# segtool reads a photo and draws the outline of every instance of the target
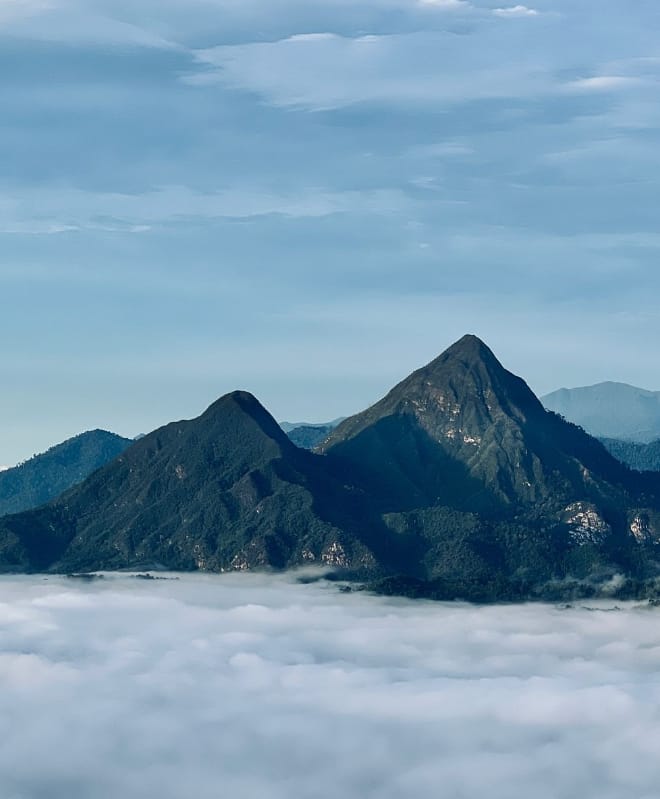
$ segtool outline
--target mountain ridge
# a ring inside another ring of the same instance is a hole
[[[220,571],[318,564],[342,570],[343,575],[383,591],[484,601],[593,595],[617,573],[626,574],[625,590],[638,596],[658,593],[660,530],[660,475],[634,473],[579,427],[546,410],[525,382],[505,368],[483,341],[469,334],[400,382],[377,403],[341,423],[315,453],[298,448],[254,396],[241,390],[221,397],[196,419],[172,423],[144,437],[83,483],[41,509],[0,519],[0,568],[7,570],[87,570],[143,567],[150,563],[177,569]]]
[[[280,427],[288,434],[295,430],[303,428],[308,428],[325,427],[334,428],[348,417],[339,417],[331,421],[317,422],[293,422],[283,421],[279,422]]]

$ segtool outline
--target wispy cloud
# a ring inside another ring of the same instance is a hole
[[[195,192],[184,186],[171,186],[140,194],[107,193],[68,189],[53,191],[43,189],[0,195],[0,207],[4,206],[4,217],[0,224],[0,234],[36,235],[66,233],[84,230],[125,233],[148,233],[154,225],[166,225],[180,222],[219,219],[244,219],[272,215],[280,215],[293,218],[319,218],[336,214],[356,213],[365,214],[390,214],[403,211],[411,203],[401,190],[338,191],[304,187],[299,190],[280,194],[256,187],[239,186],[215,192]]]
[[[13,0],[3,0],[0,4],[0,24],[5,23],[5,30],[0,29],[0,35],[7,32],[14,38],[22,38],[26,40],[102,46],[123,46],[171,49],[178,49],[178,45],[145,26],[126,20],[111,13],[105,13],[94,9],[94,4],[78,6],[74,3],[51,0],[28,2]]]
[[[637,87],[643,86],[644,82],[641,78],[617,75],[601,75],[577,79],[566,84],[565,88],[570,91],[583,92],[596,92],[619,91]]]
[[[514,6],[497,8],[493,10],[493,14],[502,17],[531,17],[540,15],[538,11],[524,5],[516,5]]]

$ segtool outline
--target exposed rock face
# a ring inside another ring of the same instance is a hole
[[[629,527],[630,532],[638,544],[656,544],[660,543],[660,517],[657,511],[646,509],[632,513],[630,518]]]
[[[565,509],[564,521],[568,527],[571,539],[579,545],[592,544],[603,544],[612,531],[611,526],[603,519],[595,505],[583,502],[574,502]]]

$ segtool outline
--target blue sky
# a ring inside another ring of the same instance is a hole
[[[496,0],[277,0],[0,0],[0,375],[0,463],[13,463],[81,430],[101,426],[132,436],[175,418],[194,416],[220,394],[238,387],[252,390],[278,418],[322,420],[359,410],[466,332],[479,333],[538,392],[612,378],[660,389],[658,230],[660,10],[656,0],[540,0],[527,6]]]

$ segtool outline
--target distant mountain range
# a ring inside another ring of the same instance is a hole
[[[314,449],[322,443],[330,434],[338,424],[338,423],[330,423],[322,425],[305,425],[299,426],[287,431],[288,438],[299,447],[310,450]]]
[[[295,430],[303,428],[328,428],[333,429],[341,423],[347,417],[341,417],[332,421],[316,423],[304,422],[299,422],[293,423],[284,421],[279,423],[281,427],[287,434]]]
[[[82,481],[92,473],[112,460],[132,444],[131,440],[100,429],[80,434],[15,467],[0,470],[0,516],[35,508],[48,502]]]
[[[542,402],[547,409],[560,414],[596,437],[626,440],[641,443],[648,443],[660,438],[660,392],[649,391],[621,383],[605,382],[593,386],[569,389],[564,388],[542,397]]]
[[[170,424],[133,443],[120,456],[44,507],[0,519],[0,568],[6,571],[75,571],[159,567],[221,571],[320,564],[382,592],[450,599],[456,597],[481,601],[590,596],[613,591],[618,596],[656,596],[660,563],[660,475],[630,471],[581,428],[544,409],[524,381],[507,371],[482,341],[467,335],[427,366],[413,373],[371,408],[340,423],[314,453],[297,448],[253,395],[240,391],[222,397],[197,419]]]

